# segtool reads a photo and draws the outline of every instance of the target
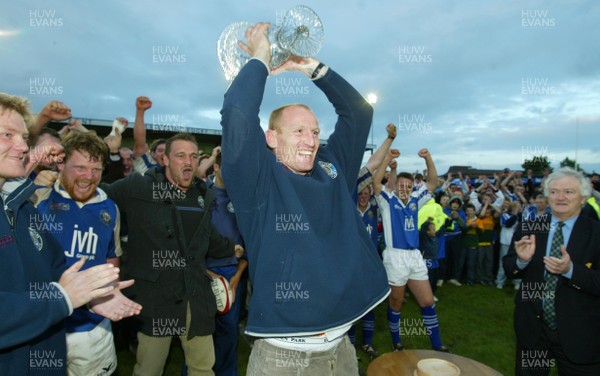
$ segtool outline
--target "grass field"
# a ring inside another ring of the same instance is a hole
[[[493,287],[479,285],[458,287],[446,284],[435,293],[440,300],[436,303],[443,342],[453,353],[477,360],[497,370],[505,375],[513,375],[515,343],[512,321],[514,291],[511,285],[499,290]],[[413,327],[421,320],[420,309],[410,296],[402,311],[402,322],[413,326],[401,339],[406,349],[431,349],[429,338]],[[376,308],[376,329],[373,345],[382,354],[391,351],[391,339],[387,328],[386,305],[382,304]],[[131,375],[135,359],[122,343],[118,343],[118,356],[119,364],[115,375]],[[181,375],[182,351],[177,342],[174,342],[164,375]],[[250,349],[245,340],[240,337],[239,356],[239,374],[244,376]],[[360,359],[359,366],[364,373],[370,361],[362,350],[357,350],[357,354]],[[361,332],[359,328],[357,343],[361,343]]]

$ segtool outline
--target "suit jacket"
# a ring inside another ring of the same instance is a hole
[[[555,293],[555,305],[558,335],[564,352],[569,359],[575,363],[588,363],[597,362],[600,351],[600,223],[580,214],[575,223],[566,249],[570,256],[573,264],[573,271],[571,279],[560,276]],[[544,270],[543,258],[546,253],[551,217],[547,214],[534,221],[526,221],[519,225],[513,237],[508,253],[503,260],[504,269],[508,278],[522,278],[521,288],[515,298],[514,324],[517,340],[521,346],[526,348],[534,346],[539,340],[542,329],[542,301],[544,297]],[[536,250],[529,264],[522,271],[516,266],[517,257],[514,246],[515,241],[532,234],[536,234]]]

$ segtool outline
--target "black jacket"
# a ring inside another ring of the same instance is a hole
[[[144,306],[140,316],[142,323],[141,329],[143,333],[153,336],[187,335],[188,338],[212,334],[215,328],[216,301],[210,286],[210,278],[206,271],[205,262],[206,256],[221,257],[231,256],[234,252],[234,242],[221,236],[211,224],[211,208],[214,198],[214,194],[201,179],[195,181],[192,188],[183,194],[195,195],[198,191],[202,198],[197,200],[198,207],[202,212],[201,221],[197,224],[191,239],[185,239],[183,223],[176,209],[176,198],[165,194],[165,189],[169,184],[163,168],[149,170],[143,176],[136,172],[110,185],[101,185],[109,197],[117,203],[120,211],[126,214],[128,230],[128,250],[123,261],[123,271],[127,278],[134,278],[137,282],[124,292],[132,299]],[[188,332],[185,327],[186,317],[186,308],[189,301],[191,312],[191,323]]]

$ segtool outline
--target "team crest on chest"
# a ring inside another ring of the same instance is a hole
[[[235,210],[233,205],[231,201],[227,204],[227,208],[228,212],[233,213],[235,213]]]
[[[413,211],[417,211],[417,204],[413,202],[410,202],[408,206],[409,210]]]
[[[204,209],[205,203],[204,197],[202,196],[198,196],[197,200],[199,205],[201,209]]]
[[[42,238],[35,228],[29,227],[29,233],[32,241],[34,245],[39,252],[41,252],[43,248],[43,240]]]
[[[112,221],[110,213],[107,213],[109,212],[105,210],[101,210],[99,214],[99,217],[101,221],[104,225],[110,225]]]
[[[327,174],[333,179],[334,179],[338,176],[336,168],[332,163],[320,161],[318,163],[320,167],[324,169]]]

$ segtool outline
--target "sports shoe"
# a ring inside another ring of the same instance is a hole
[[[497,283],[496,288],[502,290],[503,289],[503,285],[499,284],[498,285]]]
[[[439,279],[437,282],[437,287],[442,287],[444,282],[444,280],[443,279]]]
[[[393,345],[393,351],[395,352],[404,350],[404,346],[401,343],[397,343]]]
[[[433,298],[434,302],[438,302],[439,299],[434,295]]]
[[[514,290],[519,290],[520,286],[521,285],[515,284],[514,286]]]
[[[458,281],[459,280],[452,278],[454,279],[451,279],[447,282],[453,285],[459,287],[463,285]]]
[[[450,353],[450,352],[449,348],[443,345],[442,345],[438,348],[433,350],[440,352],[443,352]]]
[[[362,346],[363,351],[365,351],[369,356],[372,359],[380,355],[379,354],[370,344],[366,344]]]

